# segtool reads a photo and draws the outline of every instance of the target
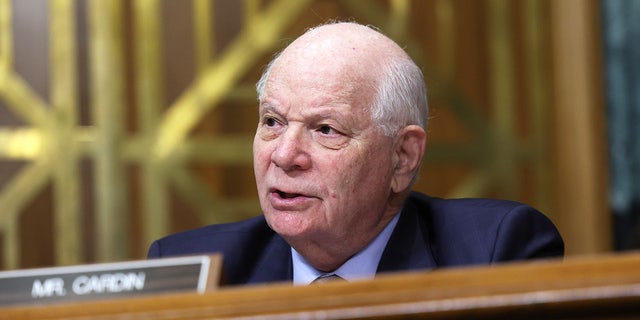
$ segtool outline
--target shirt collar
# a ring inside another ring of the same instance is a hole
[[[374,240],[363,249],[347,261],[332,273],[337,275],[347,280],[362,280],[371,279],[375,276],[380,259],[395,226],[398,220],[399,214],[396,214],[393,218]],[[293,267],[293,281],[294,285],[308,285],[321,275],[326,274],[316,269],[311,265],[293,247],[291,248]]]

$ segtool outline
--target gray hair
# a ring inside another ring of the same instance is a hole
[[[426,130],[428,110],[428,106],[426,90],[422,73],[420,69],[414,62],[407,58],[392,58],[382,69],[381,76],[371,110],[372,119],[380,128],[385,135],[390,136],[397,134],[399,130],[408,125],[417,125]]]
[[[263,99],[266,87],[266,83],[270,75],[272,69],[279,57],[281,53],[279,51],[269,63],[256,84],[256,88],[258,96],[258,100],[260,101]]]
[[[404,127],[408,125],[418,125],[426,130],[428,111],[427,95],[422,71],[410,58],[394,57],[383,67],[375,95],[372,101],[371,114],[372,118],[385,136],[394,136]],[[279,52],[268,65],[256,85],[258,99],[262,100],[268,79],[272,69],[281,54]]]

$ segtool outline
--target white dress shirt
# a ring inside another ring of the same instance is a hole
[[[383,252],[395,226],[399,218],[399,214],[396,215],[372,242],[359,252],[353,256],[338,268],[329,274],[335,274],[348,281],[370,279],[374,278]],[[293,248],[291,247],[293,267],[293,281],[294,285],[308,285],[320,276],[326,274],[316,269],[311,265]]]

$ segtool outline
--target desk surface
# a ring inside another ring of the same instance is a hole
[[[288,284],[274,284],[258,286],[229,287],[200,295],[194,293],[174,294],[45,306],[19,306],[0,309],[0,319],[202,319],[220,318],[267,319],[408,319],[452,319],[456,318],[491,319],[528,319],[609,318],[625,319],[640,318],[640,253],[625,253],[555,260],[438,270],[427,272],[405,273],[380,275],[375,280],[346,283],[341,282],[302,287],[295,287]]]

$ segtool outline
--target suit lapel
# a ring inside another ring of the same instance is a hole
[[[426,270],[436,268],[437,264],[434,258],[430,247],[428,230],[423,219],[420,218],[415,207],[408,201],[400,214],[399,220],[385,248],[378,267],[378,273],[414,270]]]
[[[428,212],[421,212],[411,201],[407,201],[400,214],[398,222],[386,246],[377,269],[377,273],[417,270],[429,270],[437,267],[437,262],[432,253],[427,223],[420,215],[428,216]],[[291,254],[291,248],[282,237],[274,233],[257,262],[253,271],[249,276],[246,283],[258,283],[292,281],[293,277],[293,270]]]
[[[291,251],[290,246],[278,235],[275,232],[269,243],[265,248],[261,257],[257,262],[253,271],[249,276],[247,283],[258,283],[275,282],[292,281],[293,277]]]

